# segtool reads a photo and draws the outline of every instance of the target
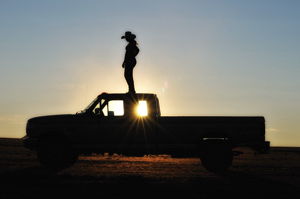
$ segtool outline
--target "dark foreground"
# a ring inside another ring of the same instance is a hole
[[[167,156],[131,157],[94,155],[88,156],[80,156],[78,162],[68,169],[57,171],[50,170],[41,166],[36,157],[36,153],[22,147],[22,142],[18,139],[0,139],[0,198],[92,198],[197,198],[264,198],[268,197],[283,198],[300,198],[300,148],[272,148],[269,155],[256,155],[250,150],[244,150],[245,154],[235,157],[233,164],[226,173],[210,173],[203,168],[199,159],[195,158],[171,158]]]

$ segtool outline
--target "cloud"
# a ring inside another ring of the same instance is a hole
[[[279,132],[281,130],[275,129],[266,129],[266,132]]]

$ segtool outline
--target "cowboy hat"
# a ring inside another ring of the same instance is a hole
[[[136,37],[137,36],[133,34],[129,31],[127,31],[126,33],[125,31],[125,36],[122,36],[121,39],[126,39],[124,38],[129,39],[135,39]]]

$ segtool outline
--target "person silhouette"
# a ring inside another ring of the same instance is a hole
[[[124,72],[124,76],[128,85],[129,89],[129,93],[135,94],[136,93],[135,90],[133,78],[133,69],[137,63],[135,58],[139,52],[139,48],[137,46],[138,44],[135,39],[137,37],[129,31],[127,31],[126,33],[125,31],[125,36],[122,36],[121,39],[127,39],[125,40],[129,43],[128,44],[125,49],[126,49],[125,57],[122,66],[125,70]]]

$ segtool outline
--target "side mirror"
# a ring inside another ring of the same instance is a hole
[[[96,108],[95,110],[95,114],[98,115],[99,115],[101,111],[100,108]]]
[[[114,111],[108,111],[108,115],[109,117],[113,117],[114,115]]]

